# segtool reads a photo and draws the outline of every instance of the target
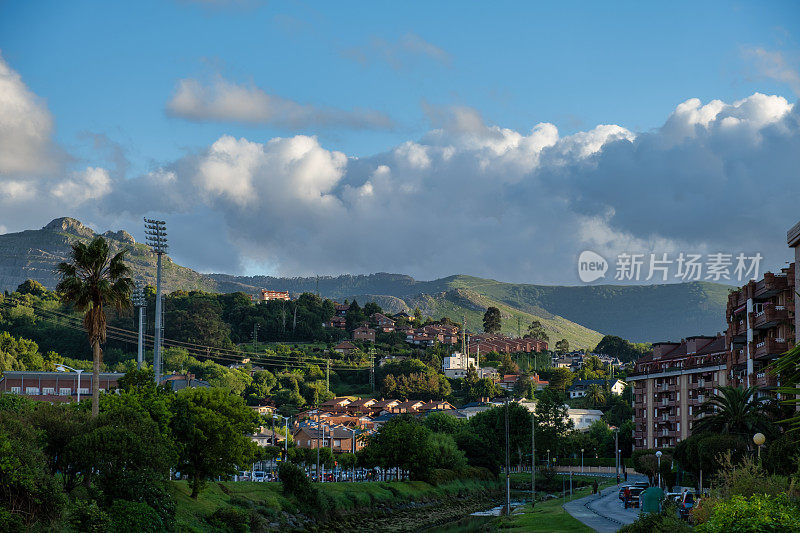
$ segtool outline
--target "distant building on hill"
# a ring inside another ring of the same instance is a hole
[[[290,295],[288,291],[278,291],[263,289],[261,289],[259,297],[259,302],[264,302],[272,300],[282,300],[286,301],[290,300]]]

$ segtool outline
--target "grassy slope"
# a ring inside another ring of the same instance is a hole
[[[179,530],[208,530],[209,526],[203,519],[218,508],[231,505],[231,498],[242,498],[274,510],[276,518],[283,511],[290,513],[303,512],[294,499],[283,496],[281,483],[232,482],[210,483],[195,501],[190,496],[190,488],[186,482],[171,482],[170,488],[176,503],[176,520]],[[360,508],[366,509],[382,503],[393,503],[435,498],[458,493],[481,490],[489,483],[474,480],[452,481],[435,487],[425,482],[390,482],[328,483],[314,484],[331,498],[336,511],[347,511]]]

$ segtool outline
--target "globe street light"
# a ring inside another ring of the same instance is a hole
[[[76,369],[69,366],[63,364],[59,364],[56,368],[57,371],[62,372],[66,372],[70,370],[77,373],[78,376],[77,381],[77,400],[79,404],[81,397],[81,374],[84,370],[80,369]]]
[[[765,435],[759,432],[753,436],[753,442],[757,445],[758,449],[758,458],[760,462],[760,457],[761,449],[766,440]]]
[[[662,453],[661,451],[657,451],[655,455],[656,455],[658,462],[658,468],[657,466],[658,472],[658,486],[660,489],[661,485],[661,478],[660,465]]]

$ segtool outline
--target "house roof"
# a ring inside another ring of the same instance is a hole
[[[393,399],[388,399],[386,400],[382,399],[369,406],[373,409],[377,409],[386,408],[400,403],[399,400]]]
[[[353,430],[335,426],[330,427],[326,426],[324,428],[324,433],[322,429],[315,427],[308,426],[306,427],[302,427],[295,431],[293,435],[296,435],[302,431],[309,435],[310,438],[315,439],[327,439],[332,438],[337,439],[352,438],[353,434]]]
[[[352,402],[349,398],[345,397],[338,397],[328,400],[320,405],[323,407],[334,407],[344,405],[348,405]]]
[[[337,344],[334,348],[334,350],[340,349],[353,350],[358,349],[355,345],[348,341],[342,341],[341,343]]]
[[[352,408],[369,407],[376,403],[376,400],[372,398],[358,398],[347,405],[348,408]]]
[[[408,400],[403,402],[402,402],[395,406],[396,408],[407,409],[416,408],[414,407],[420,405],[424,404],[424,402],[416,400]]]
[[[443,400],[438,401],[434,401],[428,402],[421,406],[419,410],[451,410],[455,408],[450,403]]]

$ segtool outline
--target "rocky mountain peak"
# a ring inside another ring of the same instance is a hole
[[[70,217],[61,217],[53,220],[41,229],[45,230],[69,233],[84,237],[90,237],[94,236],[94,232],[89,228],[85,226],[78,220]]]

